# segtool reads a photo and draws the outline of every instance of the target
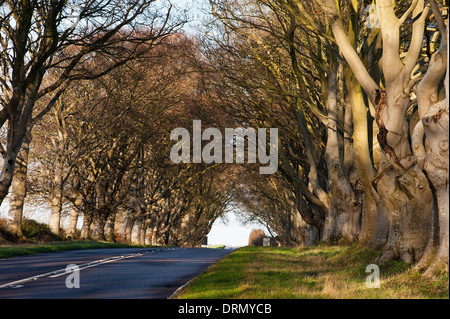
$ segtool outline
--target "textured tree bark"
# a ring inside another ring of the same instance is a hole
[[[449,271],[449,178],[449,174],[448,125],[449,119],[448,111],[444,112],[446,113],[438,115],[439,119],[433,119],[433,116],[424,118],[427,135],[427,139],[432,139],[434,143],[430,143],[433,151],[427,155],[425,162],[425,170],[434,190],[437,204],[438,229],[437,233],[438,237],[436,253],[430,266],[424,274],[430,276],[435,276],[442,270]],[[434,134],[430,134],[432,130]],[[437,135],[434,137],[431,135]]]
[[[8,195],[10,186],[12,182],[13,178],[13,174],[15,167],[16,155],[13,153],[11,153],[6,155],[5,161],[5,165],[4,163],[3,169],[0,175],[0,203],[2,203],[5,197]]]
[[[151,236],[151,245],[155,245],[153,246],[159,245],[159,240],[157,232],[157,227],[155,226],[157,225],[153,226]]]
[[[382,200],[389,217],[389,233],[388,240],[383,253],[379,260],[381,264],[388,262],[399,257],[404,261],[410,263],[418,262],[424,253],[430,234],[432,215],[432,195],[426,178],[420,169],[414,163],[409,162],[410,166],[404,173],[400,174],[391,167],[386,170],[377,185],[377,192]],[[384,168],[391,165],[386,160],[380,164]],[[403,166],[408,167],[406,161],[402,161]]]
[[[144,244],[150,246],[148,245],[152,245],[152,235],[153,233],[151,228],[147,228],[146,231],[145,241]]]
[[[106,241],[105,231],[106,219],[104,215],[101,215],[96,218],[95,217],[93,224],[94,224],[94,228],[91,236],[93,240],[102,241]]]
[[[406,112],[409,100],[403,93],[404,71],[397,78],[389,83],[390,90],[386,93],[381,93],[379,103],[377,107],[377,122],[380,129],[378,140],[383,151],[378,175],[373,182],[376,190],[381,199],[389,217],[389,234],[388,241],[379,262],[384,263],[399,257],[404,261],[410,263],[418,262],[423,254],[429,239],[431,226],[433,201],[431,191],[428,185],[428,180],[417,164],[417,159],[409,153],[409,144],[407,139]]]
[[[362,216],[361,229],[359,240],[363,242],[369,242],[374,238],[377,229],[377,225],[381,225],[377,220],[382,217],[378,212],[378,208],[371,192],[372,187],[371,182],[376,173],[374,169],[370,153],[368,118],[369,109],[365,105],[360,85],[350,70],[346,70],[346,77],[348,102],[352,110],[353,124],[353,135],[354,153],[358,177],[362,184],[363,192]]]
[[[374,187],[380,197],[389,216],[389,235],[387,244],[379,261],[384,263],[398,257],[409,263],[418,262],[422,256],[429,238],[432,216],[432,196],[427,179],[417,164],[417,160],[409,151],[409,144],[407,139],[406,110],[409,104],[409,96],[405,96],[403,86],[405,74],[403,69],[398,76],[394,79],[388,77],[389,91],[380,93],[380,100],[377,106],[376,117],[379,128],[378,140],[383,151],[378,176],[373,180]],[[384,68],[389,67],[385,64]]]
[[[58,156],[56,163],[55,174],[53,180],[53,188],[50,201],[51,208],[51,212],[49,224],[50,229],[54,234],[59,236],[60,232],[60,226],[61,214],[63,198],[62,190],[63,168],[63,160],[62,156]]]
[[[104,178],[100,178],[97,182],[96,187],[96,200],[97,206],[94,212],[94,229],[91,237],[95,240],[106,241],[105,231],[105,227],[109,213],[109,207],[106,201],[106,183]]]
[[[92,223],[92,216],[89,216],[91,215],[85,213],[84,215],[82,227],[80,237],[82,240],[86,240],[90,239],[90,231]]]
[[[131,242],[134,244],[138,244],[140,243],[141,235],[143,227],[142,219],[140,218],[139,218],[135,221],[134,226],[132,229]]]
[[[129,215],[124,224],[124,226],[123,237],[125,242],[130,243],[132,242],[132,236],[133,230],[136,220],[137,217],[131,215],[130,217]]]
[[[439,239],[437,243],[437,249],[432,263],[425,274],[433,276],[443,269],[448,273],[449,255],[449,142],[448,138],[449,130],[449,111],[437,107],[431,109],[423,119],[423,123],[430,149],[425,159],[424,168],[430,181],[435,194],[437,210],[438,228],[437,234]]]
[[[109,214],[105,227],[105,237],[108,242],[113,242],[116,240],[115,237],[115,232],[116,212],[113,212]]]
[[[22,148],[17,157],[14,172],[14,178],[11,186],[12,192],[9,201],[9,210],[7,220],[6,228],[9,232],[18,236],[22,236],[22,231],[21,227],[24,203],[26,195],[27,173],[28,158],[31,140],[32,140],[31,132],[28,130],[22,145]]]
[[[383,55],[381,63],[385,82],[386,92],[378,91],[375,101],[376,109],[376,120],[379,128],[378,141],[383,152],[377,176],[373,181],[374,188],[380,197],[389,216],[389,238],[379,262],[384,263],[398,257],[409,263],[418,262],[424,253],[430,234],[433,202],[431,190],[427,178],[417,164],[417,159],[412,154],[408,139],[408,128],[406,118],[406,113],[410,103],[410,92],[414,83],[411,79],[411,73],[417,62],[422,42],[426,19],[429,8],[424,8],[424,0],[418,0],[411,7],[400,19],[396,17],[395,9],[391,0],[377,0],[383,44]],[[400,44],[400,27],[411,12],[413,20],[411,43],[405,57],[402,61],[399,56]]]
[[[342,172],[340,166],[335,166],[330,169],[335,172],[329,172],[330,178],[329,185],[330,207],[328,213],[328,228],[326,231],[327,236],[322,239],[334,242],[342,241],[347,242],[356,242],[359,236],[360,228],[361,203],[357,197],[354,190]]]
[[[81,205],[83,204],[83,197],[81,193],[76,190],[75,189],[76,195],[76,196],[69,214],[69,218],[67,227],[66,232],[68,237],[74,238],[76,233],[76,229],[81,209]]]
[[[448,70],[449,66],[448,51],[448,24],[438,23],[442,38],[440,48],[432,57],[427,72],[418,85],[416,91],[418,106],[418,113],[421,120],[415,127],[413,139],[413,148],[420,157],[425,171],[430,182],[434,197],[434,213],[430,240],[426,252],[415,269],[426,270],[425,276],[434,276],[444,269],[448,274],[449,266],[449,169],[449,85]],[[438,21],[444,22],[436,4],[433,0],[432,4],[433,13],[438,17]],[[439,87],[444,77],[445,98],[439,101]],[[428,144],[428,151],[424,146],[422,137],[424,133]]]
[[[390,227],[389,221],[389,217],[385,206],[383,202],[379,196],[373,188],[371,190],[371,197],[374,201],[376,208],[377,212],[376,219],[376,228],[375,233],[370,243],[370,247],[377,249],[382,249],[386,244],[388,240]]]
[[[114,222],[114,230],[113,228],[115,241],[122,242],[124,241],[124,231],[127,214],[124,208],[122,207],[118,207],[118,208],[115,215]]]
[[[315,238],[312,238],[310,228],[315,226],[311,226],[304,221],[300,214],[295,207],[292,207],[291,216],[292,214],[293,234],[291,235],[283,236],[289,238],[294,236],[296,240],[296,245],[301,246],[307,246],[305,247],[311,246],[317,243],[319,241]]]
[[[4,159],[3,168],[0,174],[0,205],[4,199],[8,194],[11,184],[12,184],[17,157],[22,147],[23,142],[29,132],[28,122],[24,122],[23,120],[29,121],[31,117],[31,110],[34,104],[39,86],[38,84],[42,79],[42,75],[39,75],[33,83],[28,86],[22,96],[21,95],[20,90],[14,90],[14,94],[5,109],[15,110],[8,119],[8,125],[7,144],[6,151],[4,155]],[[22,113],[17,111],[22,98]],[[12,85],[18,85],[13,83]]]
[[[353,242],[358,239],[360,228],[359,222],[361,213],[362,204],[344,172],[343,161],[340,154],[338,135],[338,125],[337,84],[337,77],[338,65],[331,60],[328,75],[328,94],[327,98],[328,120],[328,132],[326,150],[326,155],[328,171],[328,188],[329,206],[323,240],[334,242],[340,241]]]
[[[141,245],[145,245],[146,238],[147,232],[148,227],[147,229],[146,221],[143,218],[141,229],[140,236],[138,242]]]
[[[78,208],[72,207],[69,213],[69,217],[67,226],[66,233],[67,237],[69,238],[69,237],[73,239],[75,237],[77,224],[79,215],[79,210],[77,209]]]
[[[67,133],[65,129],[65,119],[61,116],[62,108],[63,107],[56,109],[55,113],[57,118],[61,124],[58,128],[57,132],[59,136],[55,142],[57,150],[57,154],[55,163],[55,167],[53,179],[53,187],[50,200],[51,208],[51,212],[49,225],[50,229],[54,234],[59,236],[60,232],[60,224],[63,199],[64,167],[67,136]]]

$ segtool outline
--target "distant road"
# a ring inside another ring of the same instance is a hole
[[[70,251],[0,259],[0,299],[10,298],[17,299],[23,298],[30,299],[74,299],[78,298],[87,299],[166,299],[180,287],[232,251],[228,249],[191,248],[181,249],[159,248],[140,249],[102,249]],[[75,272],[67,272],[67,265],[74,265]],[[67,288],[66,281],[69,286],[76,287],[79,283],[79,288]]]

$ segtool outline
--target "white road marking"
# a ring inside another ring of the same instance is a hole
[[[67,275],[66,268],[46,273],[37,275],[5,284],[0,285],[0,289],[3,288],[19,288],[23,287],[22,283],[38,280],[43,277],[56,278],[60,276]],[[161,250],[159,249],[157,250],[153,250],[144,252],[125,255],[116,256],[103,259],[83,264],[79,265],[79,270],[90,268],[120,260],[138,257],[143,255],[152,254]]]

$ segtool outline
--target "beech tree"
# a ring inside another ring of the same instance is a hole
[[[4,199],[12,182],[16,160],[29,126],[32,122],[36,101],[47,95],[52,95],[52,100],[35,116],[39,118],[49,111],[57,99],[75,79],[91,79],[100,77],[115,68],[135,58],[146,51],[151,50],[158,40],[170,34],[174,28],[180,25],[180,21],[173,20],[169,22],[170,9],[160,11],[156,9],[154,0],[133,1],[125,3],[114,1],[94,2],[88,1],[72,4],[67,1],[21,1],[2,1],[0,9],[1,74],[1,102],[0,121],[1,127],[7,124],[7,134],[6,147],[2,146],[3,161],[0,179],[0,202]],[[102,56],[111,62],[94,70],[85,68],[86,64],[94,55]],[[50,72],[56,74],[50,83],[43,82],[44,77]],[[121,44],[126,42],[135,44],[127,47]],[[144,22],[146,26],[146,32],[142,32]],[[77,48],[72,51],[67,48]]]
[[[131,2],[120,16],[110,2],[80,6],[79,20],[70,26],[71,16],[68,3],[2,2],[0,14],[2,53],[2,128],[4,168],[0,180],[0,198],[4,198],[13,180],[13,192],[10,199],[11,229],[19,233],[26,174],[32,195],[46,198],[51,206],[51,229],[60,234],[62,212],[69,212],[67,236],[158,245],[197,246],[206,235],[215,220],[231,209],[240,209],[249,219],[261,221],[279,242],[292,246],[313,245],[322,240],[332,243],[361,243],[382,251],[376,262],[381,264],[396,259],[415,264],[416,269],[432,277],[448,267],[448,7],[439,0],[375,0],[336,1],[330,0],[210,0],[212,20],[207,33],[200,39],[173,32],[178,23],[169,19],[170,7],[161,17],[152,10],[155,1]],[[170,132],[177,127],[191,128],[195,119],[214,128],[278,128],[279,166],[275,175],[261,175],[254,164],[172,163]],[[82,218],[83,223],[80,236],[75,224]]]
[[[288,118],[299,119],[298,132],[291,137],[300,141],[297,145],[282,139],[280,173],[286,169],[294,179],[297,166],[285,165],[294,154],[300,158],[299,167],[309,172],[297,185],[302,188],[300,199],[310,198],[319,210],[317,227],[324,229],[320,239],[333,240],[361,241],[384,250],[378,261],[382,264],[398,257],[425,270],[433,263],[426,274],[432,274],[443,267],[448,269],[448,253],[448,214],[442,212],[447,209],[448,153],[447,95],[444,91],[447,68],[447,11],[435,1],[401,1],[396,4],[389,0],[376,2],[379,24],[373,23],[364,11],[371,3],[363,1],[344,2],[326,1],[255,1],[240,3],[229,1],[209,1],[224,36],[217,42],[222,59],[213,60],[224,77],[220,80],[231,85],[221,87],[233,94],[227,101],[232,114],[251,124],[251,118],[264,119],[266,124],[278,126],[282,132],[293,128]],[[276,94],[289,105],[295,105],[295,98],[308,102],[299,105],[302,112],[280,113],[280,99],[275,98]],[[314,224],[307,214],[301,214],[305,222]],[[314,135],[314,149],[307,145]],[[306,196],[305,186],[315,197]],[[307,119],[302,128],[301,116]],[[312,211],[312,205],[302,205]]]
[[[418,262],[423,255],[430,236],[424,236],[424,234],[431,234],[433,202],[432,193],[429,182],[412,151],[408,136],[406,113],[410,107],[412,90],[420,77],[414,77],[414,70],[419,60],[430,6],[425,6],[425,1],[413,1],[398,18],[393,1],[377,1],[378,12],[382,39],[382,58],[381,63],[382,81],[376,82],[362,63],[356,52],[349,42],[338,16],[338,10],[334,2],[326,1],[321,5],[329,19],[333,34],[345,58],[372,105],[376,106],[376,119],[379,129],[378,140],[383,151],[378,174],[372,182],[376,191],[383,202],[389,217],[389,238],[379,262],[386,262],[398,256],[408,262]],[[400,31],[411,15],[411,19],[408,26],[411,30],[408,48],[402,49]],[[441,14],[435,1],[431,1],[435,17],[440,22],[443,46],[446,46],[446,32]],[[438,61],[444,59],[438,74],[432,74],[440,79],[433,82],[435,91],[442,80],[447,64],[440,51]],[[418,103],[420,98],[422,84],[417,86]],[[419,112],[420,119],[425,123],[424,113]],[[433,62],[428,68],[430,75],[433,71]],[[444,194],[435,192],[436,199]],[[438,199],[437,203],[445,203],[445,199]],[[406,53],[400,57],[402,51]]]
[[[198,245],[210,230],[214,221],[228,209],[232,194],[233,183],[220,177],[224,173],[215,166],[177,165],[170,162],[170,131],[176,127],[185,127],[191,125],[196,113],[203,119],[214,114],[204,112],[200,94],[195,89],[197,78],[190,65],[191,57],[196,55],[197,46],[193,40],[181,34],[175,34],[160,43],[158,47],[115,69],[98,79],[77,81],[61,95],[52,110],[36,127],[34,141],[38,146],[32,154],[32,161],[38,161],[37,172],[31,175],[31,192],[34,197],[45,197],[51,207],[50,223],[54,232],[74,238],[131,242],[140,244],[192,246]],[[68,219],[65,227],[63,223],[63,207],[67,207]],[[77,222],[82,218],[81,231],[77,231]],[[91,68],[103,61],[91,61]],[[186,109],[193,113],[186,118]]]
[[[349,242],[356,241],[361,231],[359,223],[361,212],[361,197],[360,182],[355,173],[355,166],[352,162],[353,152],[349,139],[352,123],[349,111],[345,112],[345,101],[337,95],[342,93],[343,72],[333,55],[334,47],[329,41],[314,34],[310,34],[296,22],[294,16],[276,1],[250,1],[251,5],[245,6],[231,2],[215,1],[211,4],[216,15],[224,24],[230,34],[221,46],[225,54],[234,54],[236,58],[231,58],[219,66],[226,65],[224,70],[226,81],[233,81],[233,86],[242,86],[244,99],[233,94],[232,99],[241,99],[234,109],[241,109],[241,113],[233,112],[247,121],[250,112],[262,121],[258,125],[276,125],[282,133],[281,164],[279,170],[292,186],[296,199],[294,205],[306,221],[316,227],[321,237],[335,241],[344,240]],[[253,80],[248,82],[248,75],[241,79],[236,75],[245,67],[241,65],[230,71],[230,67],[239,57],[246,64],[251,57],[255,61],[253,65],[247,67],[261,70],[258,78],[252,72]],[[304,50],[308,45],[315,49]],[[252,95],[247,99],[248,91]],[[228,104],[237,103],[231,100]]]

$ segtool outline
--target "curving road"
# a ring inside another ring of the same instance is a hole
[[[230,249],[186,248],[153,248],[149,249],[103,249],[70,251],[0,259],[0,299],[111,299],[165,299],[174,293],[177,289],[231,252]]]

